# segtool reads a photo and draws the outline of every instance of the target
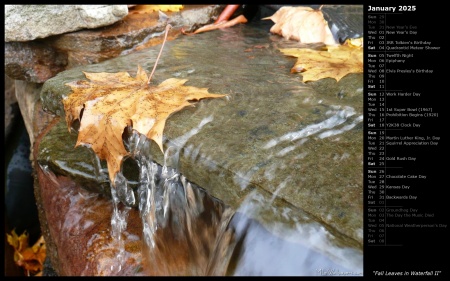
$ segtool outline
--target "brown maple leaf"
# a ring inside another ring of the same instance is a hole
[[[71,124],[77,119],[81,121],[76,145],[89,145],[99,158],[107,161],[109,177],[113,186],[116,174],[120,171],[122,160],[128,153],[123,144],[122,135],[126,126],[130,126],[138,132],[145,135],[156,143],[163,153],[162,139],[165,123],[169,116],[187,106],[192,106],[191,102],[206,98],[217,98],[227,96],[222,94],[209,94],[207,88],[199,88],[182,85],[188,80],[172,78],[166,80],[156,87],[149,84],[147,74],[139,65],[136,77],[131,77],[127,72],[109,73],[83,73],[91,81],[77,81],[65,84],[71,87],[73,93],[63,100],[67,123],[70,131]],[[79,116],[83,108],[83,117]]]
[[[302,43],[323,43],[327,45],[332,45],[336,44],[335,40],[329,27],[327,22],[324,18],[322,11],[319,9],[313,9],[309,7],[302,7],[304,6],[295,7],[283,6],[270,17],[263,18],[263,20],[271,19],[275,24],[271,27],[270,32],[281,35],[287,40],[291,39],[299,41]]]
[[[291,73],[302,73],[303,78],[303,82],[313,81],[328,77],[336,79],[338,81],[346,75],[350,73],[363,73],[363,48],[361,47],[345,44],[347,45],[327,46],[325,51],[321,51],[305,48],[294,48],[280,49],[285,55],[297,57],[298,59],[291,71]]]

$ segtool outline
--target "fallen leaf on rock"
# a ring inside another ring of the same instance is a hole
[[[145,135],[156,143],[163,152],[162,139],[165,123],[169,116],[187,106],[193,106],[191,102],[206,98],[217,98],[227,96],[222,94],[209,94],[207,88],[198,88],[191,86],[182,86],[188,80],[172,78],[166,80],[156,87],[147,83],[148,79],[147,73],[138,65],[138,70],[134,79],[127,72],[109,73],[91,73],[83,72],[89,81],[84,80],[67,83],[71,88],[73,92],[63,100],[69,132],[71,125],[76,119],[81,120],[77,142],[75,146],[84,145],[90,146],[99,158],[107,161],[109,177],[113,186],[116,174],[120,171],[122,160],[128,153],[123,144],[122,135],[126,126],[130,126],[138,132]]]
[[[183,30],[182,29],[183,34],[189,35],[194,34],[202,33],[203,32],[210,31],[218,29],[227,28],[235,25],[240,23],[244,23],[248,22],[244,15],[240,15],[235,18],[231,20],[226,20],[216,23],[206,25],[199,28],[193,32],[192,33],[188,33]]]
[[[46,255],[46,248],[45,241],[42,235],[38,240],[32,247],[28,247],[28,242],[29,236],[26,231],[19,236],[16,234],[15,230],[12,230],[11,235],[7,233],[7,241],[15,249],[14,256],[14,260],[17,265],[21,267],[26,271],[27,275],[31,275],[33,276],[40,275],[43,269],[43,265]]]
[[[137,5],[133,7],[132,8],[132,12],[135,13],[149,13],[157,11],[167,12],[168,11],[173,12],[177,12],[183,9],[183,5]]]
[[[303,78],[303,82],[313,81],[328,77],[336,79],[338,81],[346,75],[350,73],[363,73],[363,48],[350,45],[338,45],[336,46],[327,46],[325,51],[321,51],[305,48],[294,48],[280,49],[280,51],[289,56],[297,57],[298,59],[291,71],[291,73],[302,73]]]
[[[321,42],[327,45],[333,45],[337,44],[329,27],[327,22],[324,18],[322,11],[319,9],[313,9],[309,7],[298,6],[300,7],[283,6],[270,17],[263,18],[263,20],[271,19],[275,24],[271,27],[270,32],[281,35],[288,40],[296,40],[302,43],[319,43]]]
[[[363,41],[364,43],[363,37],[359,37],[361,38],[350,38],[346,40],[345,41],[342,45],[346,45],[354,47],[361,48],[363,47]]]

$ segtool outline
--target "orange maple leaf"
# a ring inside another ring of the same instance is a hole
[[[188,80],[172,78],[166,80],[157,86],[150,86],[147,74],[139,65],[136,77],[131,77],[127,72],[109,73],[91,73],[83,72],[90,81],[77,81],[65,84],[71,87],[73,93],[63,100],[69,132],[71,125],[76,119],[80,120],[79,134],[76,145],[89,145],[99,158],[107,161],[109,177],[113,186],[116,174],[120,171],[122,160],[128,153],[123,144],[122,135],[126,126],[130,126],[138,132],[145,135],[156,143],[163,153],[162,139],[165,123],[169,116],[187,106],[192,106],[191,102],[206,98],[217,98],[227,96],[222,94],[209,94],[207,88],[199,88],[182,85]],[[81,118],[80,114],[83,108],[83,114]]]
[[[7,241],[15,249],[14,256],[14,260],[16,264],[24,269],[28,274],[26,275],[39,275],[43,269],[43,265],[46,255],[46,248],[45,241],[42,235],[38,240],[32,247],[28,247],[28,242],[29,236],[26,231],[19,236],[16,234],[15,230],[11,230],[11,235],[7,233]]]

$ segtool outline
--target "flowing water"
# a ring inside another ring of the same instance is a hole
[[[118,207],[124,202],[131,204],[138,200],[139,212],[142,222],[142,236],[144,241],[143,262],[143,270],[137,275],[226,275],[247,276],[282,275],[289,276],[362,275],[362,253],[355,249],[335,246],[331,241],[336,238],[324,227],[316,222],[304,223],[294,216],[290,217],[291,210],[286,207],[280,209],[273,205],[277,191],[269,199],[255,190],[246,196],[237,210],[233,210],[225,205],[219,200],[211,196],[202,188],[190,182],[177,170],[180,150],[189,138],[199,132],[204,125],[213,120],[211,115],[187,133],[176,140],[182,146],[169,146],[166,150],[163,167],[152,161],[149,146],[153,144],[144,136],[130,129],[125,143],[139,169],[139,181],[126,180],[122,172],[117,175],[115,185],[112,191],[113,212],[111,222],[112,229],[111,233],[119,250],[116,261],[111,269],[113,273],[119,274],[126,255],[122,236],[127,226],[127,214],[130,207],[122,206],[122,212]],[[269,231],[254,218],[259,216],[265,212],[273,212],[285,217],[291,223],[273,222]],[[324,121],[320,128],[332,128],[341,123],[338,115],[349,114],[343,111]],[[136,199],[130,186],[134,186],[138,195]],[[302,132],[295,132],[295,139],[303,136]],[[272,141],[267,145],[281,141],[285,138],[281,136],[280,140]],[[105,178],[108,171],[103,171]]]
[[[167,43],[154,78],[155,85],[172,77],[188,79],[187,85],[208,88],[210,93],[229,94],[229,98],[209,100],[174,114],[168,119],[164,132],[164,157],[157,145],[132,130],[128,130],[123,142],[132,156],[124,161],[123,171],[119,173],[111,192],[112,200],[111,235],[118,250],[114,259],[101,271],[117,275],[124,274],[124,266],[129,253],[125,246],[127,239],[137,239],[126,231],[130,218],[138,208],[142,229],[142,267],[135,275],[305,275],[322,276],[363,275],[362,232],[362,123],[363,119],[362,74],[352,74],[337,82],[332,78],[306,84],[301,82],[301,76],[288,71],[296,61],[281,54],[279,48],[298,47],[297,43],[269,34],[271,23],[261,24],[248,24],[198,35],[181,37]],[[160,48],[154,48],[82,68],[87,72],[135,71],[138,63],[149,71]],[[97,157],[93,157],[91,164],[84,163],[100,184],[107,182],[108,176]],[[61,84],[83,78],[80,69],[71,69],[55,79],[55,84]],[[60,112],[54,90],[49,89],[44,99],[45,106],[51,111]],[[53,166],[66,171],[78,163],[56,159]],[[42,148],[41,160],[49,158],[54,157]],[[75,151],[64,150],[62,158]],[[43,87],[52,88],[50,79]],[[86,179],[91,175],[76,173]],[[64,126],[62,136],[68,133]]]

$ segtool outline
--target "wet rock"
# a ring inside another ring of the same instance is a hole
[[[150,253],[143,241],[142,221],[138,209],[128,208],[125,231],[121,234],[124,242],[124,260],[120,261],[117,257],[121,248],[118,240],[112,236],[111,221],[113,210],[113,203],[111,199],[96,193],[89,192],[70,178],[53,173],[48,166],[35,162],[36,180],[35,195],[39,204],[39,214],[42,230],[47,246],[47,256],[58,276],[92,276],[119,275],[123,276],[146,275],[204,275],[215,246],[215,240],[221,219],[225,209],[222,203],[216,199],[207,198],[205,191],[196,186],[188,186],[192,202],[199,205],[190,210],[169,207],[166,225],[160,223],[154,237],[156,247]],[[37,138],[35,152],[40,145],[41,137],[45,135],[45,132]],[[50,130],[58,122],[52,122],[46,130]],[[193,217],[189,216],[189,212],[195,213]],[[125,206],[118,207],[123,211]]]
[[[62,175],[69,176],[88,190],[108,196],[110,196],[110,184],[106,177],[102,174],[101,169],[106,169],[105,164],[98,167],[95,156],[90,149],[84,146],[75,147],[77,139],[77,134],[73,132],[69,133],[64,119],[56,118],[51,122],[55,124],[49,132],[40,140],[38,157],[40,165],[46,166],[50,170]]]
[[[17,80],[24,80],[36,83],[42,83],[54,76],[58,73],[66,69],[67,63],[67,57],[66,55],[47,45],[42,41],[37,41],[35,42],[15,42],[5,43],[5,73],[10,77]]]
[[[34,188],[42,234],[46,242],[46,256],[54,274],[61,276],[98,275],[111,275],[112,266],[118,264],[110,262],[117,254],[117,243],[115,244],[110,235],[112,206],[110,200],[96,193],[90,193],[82,188],[69,178],[59,175],[55,175],[47,166],[43,166],[33,161],[35,183]],[[140,220],[137,212],[131,212],[127,232],[134,237],[127,240],[127,257],[123,274],[128,275],[138,267],[141,260],[140,230]],[[33,158],[36,159],[36,151],[41,141],[41,137],[59,121],[55,117],[42,131],[36,139],[34,146]]]
[[[363,103],[363,74],[349,74],[338,83],[330,78],[310,84],[301,83],[300,77],[289,72],[295,60],[282,55],[277,49],[285,44],[280,38],[267,36],[270,25],[262,23],[258,26],[244,25],[194,36],[183,36],[167,43],[152,83],[158,84],[168,78],[188,78],[186,85],[209,88],[210,93],[229,93],[230,99],[202,100],[196,107],[188,108],[174,114],[168,119],[164,132],[164,150],[171,149],[178,161],[165,159],[155,144],[150,147],[153,160],[162,165],[168,161],[173,163],[186,178],[204,188],[213,196],[236,209],[250,191],[257,190],[269,196],[276,208],[288,207],[295,210],[299,219],[305,211],[312,220],[319,221],[328,229],[342,238],[339,243],[362,250],[363,212],[363,134],[362,125]],[[82,72],[109,72],[128,71],[133,77],[139,64],[149,73],[160,49],[151,47],[144,52],[139,52],[109,60],[99,64],[75,68],[59,74],[45,83],[41,93],[44,109],[64,117],[61,99],[71,93],[65,83],[85,78]],[[76,161],[66,167],[52,167],[61,173],[75,169]],[[42,158],[57,164],[57,154],[42,154]],[[265,224],[272,218],[260,215],[254,218]],[[42,145],[39,153],[52,148]],[[338,95],[342,91],[347,94]]]
[[[68,178],[55,176],[50,172],[37,168],[37,178],[40,186],[35,191],[36,197],[42,206],[39,214],[44,237],[47,245],[47,255],[52,262],[53,267],[59,276],[92,276],[113,275],[117,274],[111,266],[119,266],[115,258],[118,253],[118,248],[111,237],[110,233],[112,205],[110,200],[99,197],[82,189]],[[135,211],[131,211],[129,216],[125,248],[127,252],[126,260],[121,271],[121,275],[135,275],[140,266],[141,256],[141,228],[139,214]]]
[[[128,7],[125,5],[5,5],[5,42],[20,41],[30,41],[39,38],[45,38],[51,36],[75,31],[86,28],[95,28],[109,25],[120,20],[128,14]]]
[[[50,259],[47,257],[44,262],[43,267],[42,276],[58,276],[57,272],[56,272],[52,266]]]
[[[220,12],[220,5],[210,5],[208,6],[190,6],[178,12],[165,12],[164,17],[155,12],[151,13],[136,13],[131,10],[129,15],[124,18],[119,22],[106,28],[91,30],[85,30],[52,38],[48,43],[55,48],[68,54],[69,63],[69,67],[100,62],[104,60],[128,53],[161,43],[166,25],[170,23],[173,27],[169,35],[169,40],[173,39],[180,34],[180,27],[191,29],[196,26],[207,24]]]
[[[54,76],[59,72],[77,66],[96,63],[121,55],[144,49],[161,43],[166,25],[170,23],[173,27],[169,34],[168,40],[172,40],[180,34],[181,27],[189,30],[211,22],[221,11],[221,5],[192,5],[178,12],[166,12],[163,20],[158,13],[131,13],[118,22],[101,28],[87,29],[66,33],[28,42],[5,42],[5,73],[14,79],[37,83],[42,83]]]
[[[15,94],[15,81],[6,75],[5,76],[5,90],[4,94],[5,98],[5,114],[4,119],[5,117],[5,143],[9,136],[13,125],[13,123],[19,113],[19,110],[16,97]]]
[[[43,85],[39,83],[34,83],[23,81],[17,80],[15,81],[16,97],[17,97],[20,110],[31,144],[33,144],[35,137],[39,134],[40,130],[36,126],[38,122],[43,122],[45,118],[36,118],[37,108],[39,102],[40,104],[39,94]]]
[[[16,101],[17,109],[16,113],[23,121],[31,146],[37,136],[45,126],[55,118],[55,115],[42,111],[39,94],[42,88],[42,84],[16,80],[10,80],[14,83],[12,88],[15,90],[14,97]]]

